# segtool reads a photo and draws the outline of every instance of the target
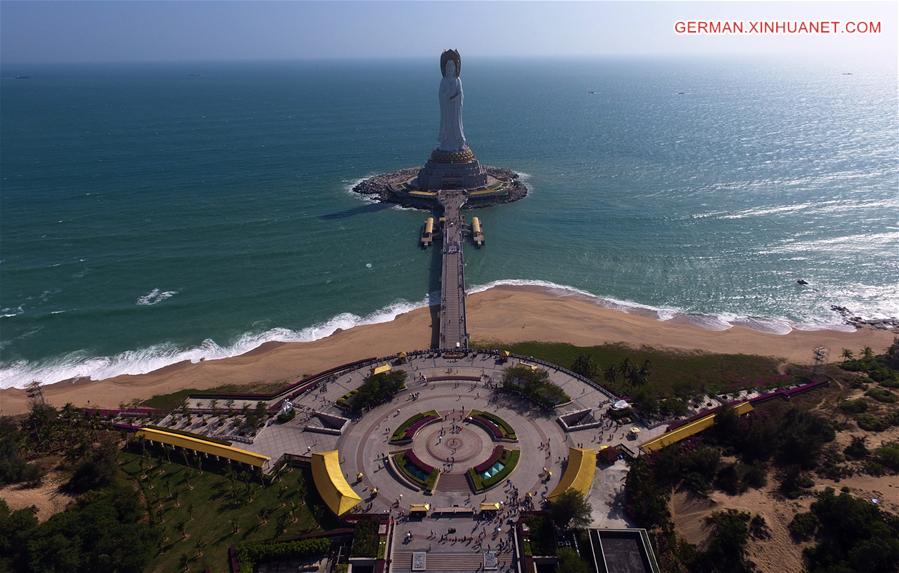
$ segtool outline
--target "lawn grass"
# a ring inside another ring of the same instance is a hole
[[[162,527],[163,541],[158,554],[146,569],[147,573],[188,570],[193,571],[227,571],[227,547],[246,541],[264,541],[285,540],[306,532],[332,528],[336,522],[317,496],[309,471],[293,468],[286,468],[272,485],[264,485],[258,481],[246,482],[223,475],[174,462],[178,454],[172,454],[172,461],[123,451],[119,457],[121,470],[137,485],[154,521]]]
[[[155,395],[140,403],[141,406],[155,408],[165,411],[171,411],[177,409],[191,394],[208,394],[212,393],[225,395],[230,394],[244,394],[248,393],[273,394],[290,383],[286,380],[269,383],[258,383],[243,385],[224,385],[206,389],[189,388],[167,394]],[[224,409],[224,399],[219,406]]]
[[[516,354],[538,357],[569,369],[580,354],[589,355],[598,367],[594,379],[617,395],[627,395],[634,389],[619,375],[613,384],[605,380],[602,372],[610,366],[619,365],[627,357],[632,364],[639,366],[648,360],[650,364],[646,390],[656,398],[678,397],[691,398],[706,392],[711,393],[731,392],[752,387],[769,387],[786,383],[777,371],[781,362],[776,358],[741,354],[718,354],[661,350],[648,347],[634,348],[621,344],[610,344],[588,347],[580,347],[563,343],[533,342],[522,342],[502,347]]]

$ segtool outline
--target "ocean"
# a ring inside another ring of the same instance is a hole
[[[435,60],[4,67],[0,89],[0,387],[146,372],[181,360],[233,356],[267,341],[309,341],[358,324],[384,321],[425,303],[436,286],[431,254],[416,245],[425,213],[367,202],[348,191],[356,181],[374,173],[422,164],[436,143],[439,71]],[[708,328],[723,329],[738,324],[778,332],[814,328],[846,328],[831,304],[868,318],[899,316],[899,132],[896,65],[855,67],[797,62],[633,59],[504,60],[466,58],[463,68],[465,134],[482,163],[512,168],[524,177],[532,193],[521,202],[480,210],[487,248],[466,248],[466,280],[474,292],[496,284],[534,284],[593,296],[598,304],[655,313],[661,321],[683,313]]]

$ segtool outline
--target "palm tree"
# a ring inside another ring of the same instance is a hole
[[[845,361],[849,361],[853,359],[854,358],[854,354],[851,350],[847,348],[843,348],[842,351],[842,356]]]
[[[617,378],[617,369],[614,365],[610,365],[604,372],[604,377],[605,381],[612,385],[616,384]]]
[[[868,346],[865,346],[863,350],[863,357],[864,359],[869,360],[873,358],[874,356],[872,349]]]
[[[619,367],[619,372],[627,379],[631,371],[631,364],[629,358],[626,357],[622,362]]]

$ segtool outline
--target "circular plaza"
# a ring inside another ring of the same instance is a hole
[[[427,506],[430,511],[475,512],[489,505],[538,507],[561,485],[573,450],[596,452],[603,444],[617,444],[626,439],[626,431],[603,416],[615,399],[604,390],[569,371],[522,357],[505,357],[498,352],[470,351],[463,353],[418,352],[369,363],[343,371],[324,384],[293,401],[300,414],[290,425],[303,427],[303,433],[291,435],[292,449],[299,455],[336,450],[339,472],[360,499],[352,511],[369,513],[404,512]],[[564,400],[548,408],[502,386],[508,369],[521,367],[546,372],[547,381],[562,390]],[[377,370],[403,373],[403,387],[388,401],[365,411],[349,412],[346,403]],[[348,418],[339,432],[310,433],[310,422],[325,415]],[[567,414],[583,418],[582,423],[569,426],[561,421]]]

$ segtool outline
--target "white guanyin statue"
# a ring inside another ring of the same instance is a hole
[[[462,85],[460,77],[460,67],[455,60],[450,58],[444,63],[443,74],[439,89],[439,98],[441,119],[439,133],[439,144],[438,149],[442,151],[459,151],[465,148],[467,144],[463,129],[462,117],[463,95]]]

